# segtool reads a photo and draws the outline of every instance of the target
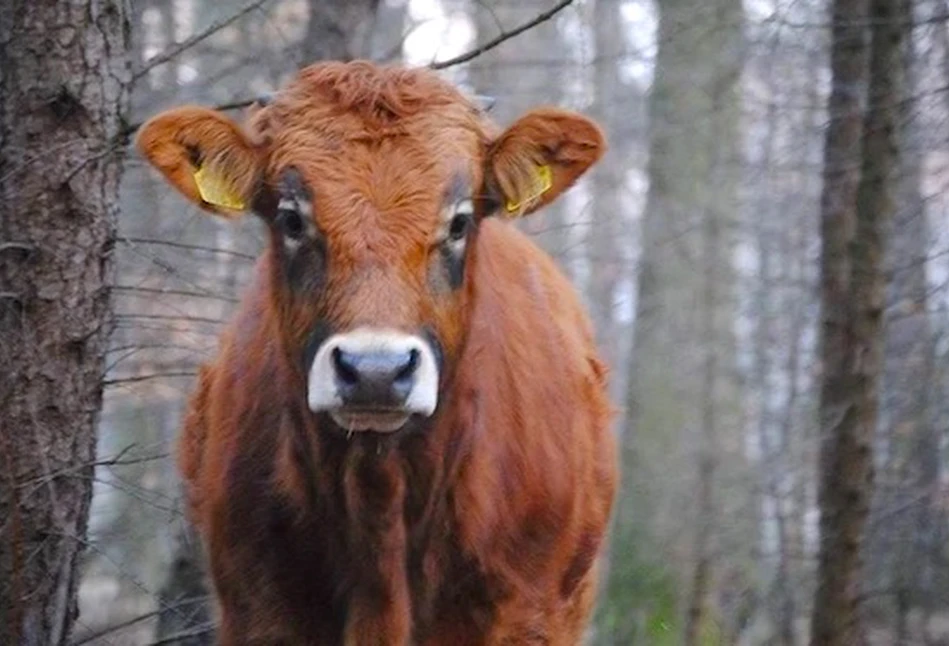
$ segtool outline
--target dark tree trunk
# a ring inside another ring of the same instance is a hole
[[[103,362],[112,316],[109,289],[127,94],[127,3],[117,0],[6,0],[0,4],[0,331],[0,574],[0,644],[51,646],[65,643],[77,614],[76,598],[79,559],[85,540],[95,454],[95,431],[101,402]]]
[[[380,0],[308,0],[309,12],[307,31],[303,41],[301,67],[320,60],[348,60],[369,56],[371,27]]]
[[[859,643],[858,588],[861,571],[861,544],[873,487],[873,436],[876,429],[883,348],[884,271],[885,237],[894,208],[895,176],[901,72],[902,3],[891,0],[872,0],[868,22],[861,1],[838,0],[834,3],[833,80],[825,161],[825,180],[822,208],[821,300],[822,310],[821,353],[823,368],[820,398],[821,441],[819,570],[812,619],[811,644],[823,646],[852,646]],[[859,96],[867,70],[864,39],[865,24],[871,27],[868,104],[862,125]]]
[[[886,332],[879,446],[884,446],[884,459],[879,461],[882,476],[876,490],[869,524],[866,585],[869,589],[891,591],[894,645],[911,643],[907,613],[918,608],[926,612],[939,595],[934,575],[933,549],[940,545],[938,489],[940,477],[940,438],[937,424],[929,417],[929,395],[935,375],[933,333],[930,320],[926,257],[930,240],[925,202],[922,192],[924,131],[918,98],[924,90],[919,78],[925,66],[922,47],[917,47],[908,30],[904,40],[903,68],[905,91],[901,106],[899,134],[901,155],[898,176],[898,207],[888,231]],[[905,16],[913,17],[912,0],[903,0]],[[916,20],[926,20],[930,16],[918,15]]]
[[[212,614],[208,598],[208,588],[205,578],[205,568],[199,539],[189,525],[183,523],[176,536],[175,555],[170,568],[168,583],[162,588],[159,598],[160,613],[156,632],[159,639],[166,644],[178,646],[207,646],[213,643],[213,631]]]

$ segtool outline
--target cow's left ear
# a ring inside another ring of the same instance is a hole
[[[606,150],[605,136],[595,122],[575,112],[552,108],[542,108],[530,111],[514,123],[494,141],[488,150],[486,175],[501,194],[502,202],[499,212],[510,217],[528,214],[552,202],[602,157]]]

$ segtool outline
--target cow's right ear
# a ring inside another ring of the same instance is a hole
[[[261,153],[249,141],[238,125],[217,111],[200,107],[186,106],[166,111],[148,120],[141,128],[136,138],[136,146],[143,156],[182,194],[205,210],[220,215],[231,217],[250,209],[261,164]]]

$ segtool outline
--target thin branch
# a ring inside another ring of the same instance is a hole
[[[184,599],[171,604],[167,604],[161,608],[153,610],[85,636],[73,642],[70,646],[82,646],[139,623],[154,617],[162,613],[170,610],[175,611],[184,607],[199,604],[206,604],[210,598],[205,596]],[[174,636],[177,638],[183,636],[179,634]]]
[[[563,0],[549,10],[540,14],[533,19],[509,31],[503,32],[493,39],[468,52],[447,60],[430,64],[430,69],[441,70],[467,62],[495,48],[510,39],[550,19],[571,4],[574,0]]]
[[[229,255],[237,258],[254,261],[256,257],[250,254],[237,251],[219,248],[178,242],[166,240],[134,237],[121,237],[118,239],[125,243],[134,244],[139,244],[158,245],[181,249]]]
[[[137,445],[131,444],[112,457],[78,464],[17,483],[17,488],[23,488],[48,482],[89,468],[133,465],[160,460],[170,457],[170,453],[166,452],[152,455],[128,458],[123,457]]]
[[[198,374],[194,371],[171,371],[173,372],[158,373],[141,375],[104,380],[103,387],[112,387],[132,383],[136,383],[156,379],[187,377],[193,377]]]
[[[131,285],[114,285],[110,288],[116,291],[139,292],[143,294],[149,294],[213,299],[233,303],[239,302],[237,298],[207,293],[209,294],[185,290],[168,289],[144,287]]]
[[[174,644],[184,639],[191,637],[195,637],[205,635],[209,633],[213,633],[216,625],[208,623],[200,626],[176,633],[170,636],[149,643],[148,646],[164,646]]]
[[[249,99],[240,99],[227,103],[216,105],[213,109],[220,111],[224,111],[241,109],[252,105],[257,99],[256,97]]]
[[[253,0],[232,15],[224,19],[214,22],[202,31],[179,43],[173,44],[160,53],[154,56],[144,63],[142,67],[134,72],[132,76],[132,84],[156,67],[168,62],[178,55],[216,33],[229,26],[247,14],[259,8],[269,0]]]
[[[227,323],[227,321],[210,317],[194,316],[182,314],[178,315],[150,314],[143,314],[119,312],[115,314],[115,319],[138,320],[161,320],[191,322],[214,324],[215,325],[222,325]]]

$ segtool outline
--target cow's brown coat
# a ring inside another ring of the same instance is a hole
[[[382,68],[360,63],[315,65],[303,71],[274,103],[256,111],[243,129],[215,112],[186,107],[159,115],[143,127],[139,148],[178,190],[212,212],[225,212],[201,201],[192,178],[196,161],[227,178],[238,196],[252,201],[284,167],[297,167],[314,192],[314,218],[325,239],[329,271],[317,293],[299,294],[286,285],[277,237],[262,257],[235,318],[222,337],[217,358],[201,370],[178,448],[192,519],[204,539],[221,614],[220,644],[362,644],[424,645],[577,644],[587,621],[596,586],[595,562],[613,502],[616,472],[604,363],[597,357],[591,325],[573,289],[548,257],[509,224],[496,217],[481,217],[468,245],[463,285],[447,294],[432,289],[433,247],[445,185],[460,172],[479,195],[497,191],[502,199],[524,197],[538,163],[552,166],[553,188],[523,209],[530,212],[554,199],[602,155],[603,141],[597,127],[577,114],[551,109],[533,111],[501,133],[460,94],[430,71]],[[422,429],[392,435],[327,433],[306,406],[305,373],[295,361],[315,321],[328,321],[339,330],[366,323],[409,330],[428,324],[444,347],[445,361],[438,412]]]

